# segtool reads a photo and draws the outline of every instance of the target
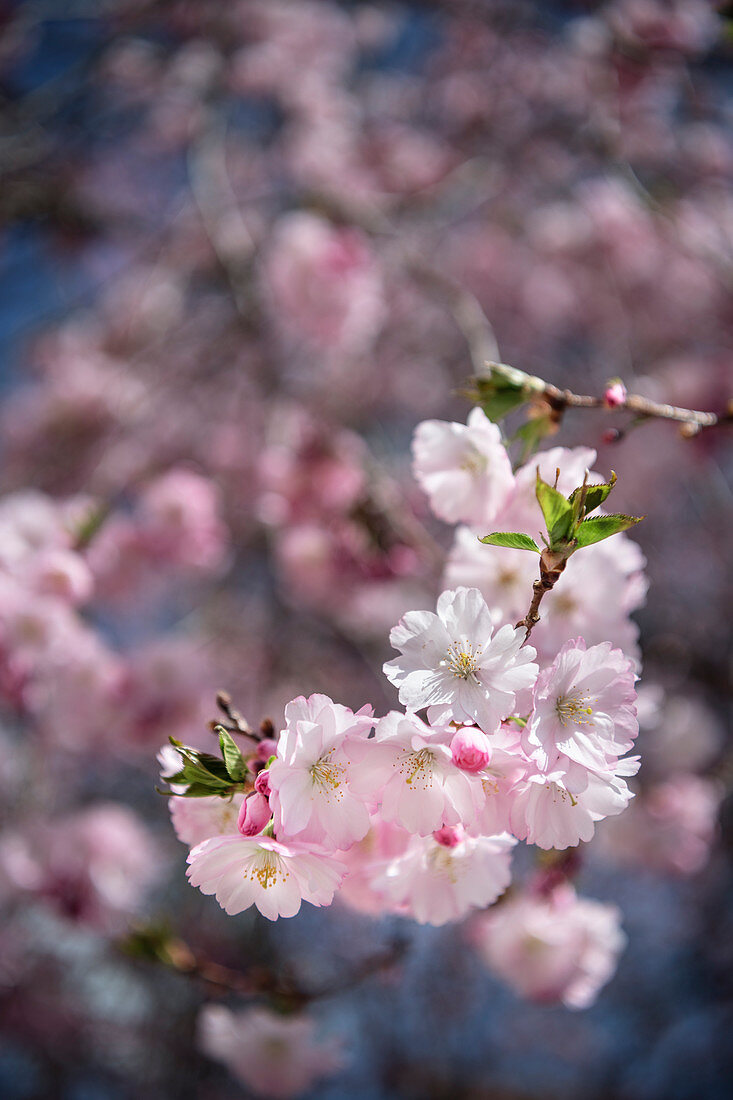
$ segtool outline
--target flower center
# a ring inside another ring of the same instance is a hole
[[[259,849],[257,856],[245,872],[245,878],[252,880],[256,879],[260,886],[265,890],[277,884],[279,878],[282,874],[283,881],[289,877],[289,873],[285,868],[279,856],[274,852],[268,849]]]
[[[554,783],[545,784],[546,790],[551,791],[553,803],[557,803],[558,795],[563,802],[569,801],[574,808],[578,805],[578,801],[573,795],[573,794]]]
[[[576,725],[593,725],[592,719],[593,711],[592,707],[588,706],[589,696],[571,688],[570,694],[557,697],[555,705],[556,713],[563,727],[567,728],[568,724]]]
[[[465,452],[459,468],[464,470],[474,477],[478,477],[486,471],[488,463],[487,457],[475,448],[470,448]]]
[[[407,773],[405,783],[411,786],[421,782],[426,789],[432,786],[432,782],[434,755],[428,748],[423,748],[416,752],[405,753],[400,766],[400,770],[403,775]]]
[[[453,884],[457,883],[458,876],[458,867],[454,858],[452,850],[438,843],[437,843],[428,850],[427,861],[430,871],[435,874],[446,877]]]
[[[332,792],[338,789],[342,783],[345,772],[345,767],[332,761],[331,757],[335,751],[335,746],[310,767],[310,773],[314,786],[318,786],[321,792]]]
[[[482,646],[477,646],[474,651],[474,646],[465,639],[463,642],[453,642],[448,651],[445,659],[440,662],[441,666],[448,669],[455,677],[465,680],[472,678],[478,683],[476,673],[480,656],[482,652]]]

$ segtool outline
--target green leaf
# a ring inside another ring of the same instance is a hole
[[[248,769],[241,752],[231,735],[223,726],[215,727],[219,737],[219,743],[226,768],[229,775],[234,782],[241,782],[247,774]]]
[[[602,504],[606,499],[616,483],[617,479],[617,475],[612,471],[611,476],[608,483],[586,486],[585,507],[585,513],[586,515],[593,511]],[[583,485],[573,490],[568,499],[571,504],[574,504],[576,500],[582,496]]]
[[[471,395],[472,399],[481,407],[489,419],[496,422],[502,419],[510,412],[531,400],[533,396],[544,390],[544,382],[506,364],[488,363],[489,374],[474,379],[475,390]]]
[[[585,520],[578,525],[575,536],[578,544],[578,548],[594,544],[631,527],[645,517],[636,517],[620,514],[607,515],[594,517]]]
[[[211,785],[201,782],[192,782],[187,786],[186,790],[179,793],[180,797],[196,798],[217,796],[222,797],[231,790],[232,785],[231,780],[228,787],[221,786],[213,787]]]
[[[540,553],[540,549],[532,538],[524,533],[514,532],[494,532],[479,539],[480,542],[489,545],[511,548],[528,550]]]
[[[500,421],[515,409],[525,404],[530,399],[523,392],[510,389],[499,389],[480,384],[478,388],[479,395],[477,403],[491,421],[496,422]]]
[[[567,499],[557,490],[541,479],[538,468],[536,487],[536,496],[542,510],[547,528],[551,546],[563,539],[570,537],[573,524],[573,508]]]
[[[203,785],[210,788],[210,793],[214,793],[231,787],[232,781],[224,760],[211,754],[188,748],[172,738],[168,738],[181,756],[183,763],[182,771],[168,780],[170,783],[193,784]]]

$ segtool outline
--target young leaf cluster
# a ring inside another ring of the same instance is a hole
[[[227,730],[222,726],[216,726],[222,755],[221,757],[189,748],[172,737],[168,739],[181,757],[182,766],[179,772],[167,778],[171,786],[180,786],[186,788],[177,793],[184,797],[207,797],[213,795],[228,795],[241,788],[248,774],[248,768],[240,750]]]
[[[644,517],[635,517],[619,513],[594,516],[589,515],[605,502],[618,479],[613,471],[608,482],[596,485],[588,485],[586,481],[566,497],[542,478],[537,470],[536,496],[544,518],[547,534],[542,536],[546,548],[556,561],[564,561],[578,549],[591,545],[633,526]],[[518,532],[494,532],[479,539],[485,544],[532,551],[542,555],[540,548],[531,536]]]
[[[545,385],[544,381],[506,364],[488,363],[489,373],[474,379],[471,397],[479,405],[490,420],[498,422],[510,413],[527,403],[544,391]]]

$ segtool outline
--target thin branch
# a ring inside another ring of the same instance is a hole
[[[525,616],[516,624],[516,628],[524,627],[526,632],[522,645],[526,644],[535,625],[540,621],[539,606],[546,593],[552,590],[564,570],[570,554],[565,554],[559,551],[544,549],[540,556],[540,577],[533,582],[533,597],[529,608]]]
[[[655,401],[636,394],[628,394],[623,402],[610,408],[601,397],[577,394],[567,389],[561,389],[549,383],[545,383],[543,389],[537,388],[537,396],[544,399],[557,415],[559,419],[567,408],[585,408],[604,409],[609,412],[628,411],[639,417],[674,421],[683,425],[683,434],[688,437],[696,434],[703,429],[733,422],[733,398],[729,402],[726,411],[720,414],[689,409]]]
[[[483,372],[485,363],[497,357],[499,352],[497,340],[489,320],[476,297],[448,275],[434,268],[422,259],[406,260],[405,266],[408,271],[427,288],[438,293],[451,314],[456,325],[466,341],[474,370],[479,374]]]
[[[216,702],[217,706],[227,718],[229,724],[224,726],[230,732],[252,737],[256,735],[240,712],[234,708],[231,698],[227,692],[221,690],[216,693]],[[224,724],[217,722],[216,725]]]
[[[526,631],[524,642],[521,644],[526,644],[535,625],[540,621],[539,608],[541,602],[546,592],[550,591],[552,586],[547,587],[540,577],[533,582],[533,597],[529,608],[524,618],[517,622],[516,628],[524,627]]]

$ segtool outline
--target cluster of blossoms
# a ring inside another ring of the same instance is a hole
[[[164,638],[120,652],[97,623],[111,608],[144,599],[150,607],[163,602],[174,585],[182,590],[220,572],[228,552],[228,531],[221,518],[216,490],[209,480],[191,470],[174,467],[146,483],[125,507],[108,509],[86,494],[58,500],[38,491],[19,492],[0,498],[0,701],[30,720],[52,750],[81,751],[103,736],[106,745],[140,743],[189,726],[201,717],[202,662],[178,639]]]
[[[578,486],[597,460],[594,449],[555,447],[539,453],[513,473],[499,428],[478,408],[471,412],[465,425],[431,420],[420,424],[413,440],[414,472],[436,516],[449,523],[458,524],[443,579],[447,586],[465,585],[479,588],[493,613],[510,622],[519,620],[526,613],[527,597],[536,574],[536,562],[523,550],[481,545],[477,538],[489,529],[523,532],[537,539],[543,519],[534,494],[537,470],[546,481],[554,482],[559,469],[556,486],[565,495]],[[531,639],[541,658],[553,658],[562,644],[579,635],[590,645],[608,642],[638,660],[638,629],[629,616],[643,604],[646,592],[643,555],[637,544],[620,532],[611,543],[605,541],[588,546],[573,560],[573,567],[558,580],[553,600],[547,602]],[[604,481],[600,474],[589,473],[588,483]]]
[[[439,656],[441,672],[462,694],[441,702],[432,667],[418,669],[410,615],[394,633],[400,657],[387,668],[406,713],[343,715],[346,708],[289,704],[282,736],[245,751],[248,770],[224,797],[171,798],[174,827],[191,848],[229,838],[217,853],[232,886],[247,851],[254,861],[230,909],[258,899],[272,913],[336,898],[362,911],[441,924],[482,909],[505,887],[517,840],[549,848],[550,867],[562,867],[603,816],[591,855],[647,871],[637,902],[649,915],[648,871],[689,875],[706,863],[722,793],[714,772],[723,750],[720,730],[703,746],[720,660],[718,597],[726,579],[724,517],[715,489],[723,463],[715,432],[681,446],[667,426],[632,432],[612,455],[588,418],[603,469],[617,468],[629,508],[650,509],[647,546],[669,547],[651,563],[658,598],[646,618],[647,638],[682,706],[702,688],[701,707],[644,724],[642,781],[632,779],[629,667],[641,672],[635,612],[646,597],[643,554],[625,534],[582,548],[556,582],[531,633],[535,682],[517,688],[506,665],[469,672],[479,644],[494,647],[527,611],[537,559],[523,550],[480,544],[476,536],[503,529],[538,537],[535,471],[567,495],[597,463],[592,449],[553,447],[512,469],[497,428],[477,409],[463,425],[433,420],[468,373],[466,337],[475,363],[497,354],[479,321],[484,310],[505,358],[564,386],[600,393],[625,433],[621,373],[638,394],[696,408],[723,408],[727,395],[733,207],[728,186],[733,154],[722,93],[724,19],[702,0],[611,0],[549,15],[542,1],[417,5],[399,0],[242,0],[173,4],[111,0],[77,36],[16,4],[2,48],[9,104],[40,125],[7,146],[4,257],[34,288],[23,304],[43,329],[14,355],[27,377],[2,376],[0,485],[0,902],[16,959],[34,932],[27,910],[117,935],[161,866],[140,813],[160,817],[143,760],[169,734],[201,746],[214,688],[228,682],[254,713],[277,715],[305,686],[357,704],[368,695],[387,629],[411,608],[433,606],[438,590],[478,589],[492,617],[492,637]],[[505,888],[499,904],[469,919],[475,950],[523,996],[581,1006],[609,976],[621,942],[617,911],[576,896],[565,872]],[[199,1042],[256,1091],[292,1095],[336,1062],[301,1021],[217,1008],[203,1016]],[[44,1067],[52,1029],[48,974],[65,937],[44,936],[41,970],[10,982],[29,999],[22,1013],[12,1001],[22,1052],[34,1027]],[[419,420],[413,468],[437,518],[457,526],[446,563],[421,526],[423,503],[396,457],[405,426]],[[142,1088],[176,1091],[182,1053],[159,1031],[164,1012],[151,1021]],[[95,283],[95,299],[58,322],[48,259],[64,290]],[[132,1064],[123,1020],[95,1049],[117,1071]],[[76,58],[50,96],[36,94],[60,41]],[[679,520],[670,484],[684,484],[708,535]],[[219,921],[222,954],[242,950],[247,926]],[[150,1083],[166,1050],[173,1084]],[[286,937],[272,937],[273,971],[282,961]],[[408,787],[402,754],[421,760]],[[445,975],[445,955],[434,955],[430,970]],[[323,722],[321,735],[288,729]],[[681,655],[667,667],[669,637]],[[78,978],[69,1000],[84,1002]]]
[[[510,882],[510,853],[519,838],[545,849],[563,849],[591,839],[597,821],[622,812],[632,796],[624,779],[636,772],[639,758],[624,756],[636,737],[634,663],[607,643],[587,648],[581,638],[564,646],[553,663],[538,673],[534,648],[524,644],[524,630],[507,624],[495,630],[487,605],[478,590],[461,588],[441,594],[436,612],[409,612],[390,634],[401,655],[384,666],[406,709],[375,719],[369,706],[356,713],[320,694],[294,700],[285,709],[285,725],[264,768],[261,749],[249,763],[256,776],[251,792],[222,804],[219,798],[186,799],[185,791],[170,800],[178,838],[192,845],[188,874],[192,884],[213,895],[230,914],[254,905],[269,919],[295,914],[302,900],[326,906],[342,882],[348,902],[352,876],[375,905],[437,926],[494,903]]]
[[[434,611],[408,611],[389,634],[397,656],[383,666],[403,708],[377,718],[368,704],[356,712],[319,693],[287,704],[279,738],[266,737],[246,757],[222,728],[225,775],[213,781],[225,789],[212,794],[184,748],[182,772],[163,754],[173,822],[178,838],[189,845],[188,880],[233,915],[253,905],[268,919],[297,914],[303,901],[329,906],[337,892],[344,903],[373,914],[392,912],[437,926],[491,907],[510,886],[512,850],[520,839],[545,850],[565,850],[592,839],[598,821],[621,814],[633,797],[626,780],[637,772],[640,758],[628,755],[637,735],[635,638],[623,610],[611,607],[597,624],[592,645],[583,636],[563,637],[568,621],[545,633],[539,658],[524,620],[514,626],[501,605],[490,606],[479,588],[461,586],[443,591]],[[611,973],[623,940],[616,909],[577,899],[563,875],[501,905],[475,934],[483,956],[521,990],[540,999],[561,999],[576,1008],[590,1002]],[[415,441],[415,470],[437,514],[454,522],[477,516],[481,525],[501,523],[538,535],[543,513],[528,491],[528,466],[513,473],[496,426],[476,409],[466,426],[429,421],[419,426]],[[534,472],[559,466],[555,485],[570,492],[575,482],[598,483],[578,466],[594,453],[556,450],[539,455]],[[552,959],[533,972],[531,943],[546,938]],[[614,624],[628,651],[596,635]],[[492,548],[477,543],[487,578],[490,585]],[[634,544],[625,539],[626,556],[641,566]],[[585,616],[591,622],[593,592],[584,594]],[[574,594],[574,560],[567,570]],[[558,956],[551,947],[559,939],[565,946]]]

